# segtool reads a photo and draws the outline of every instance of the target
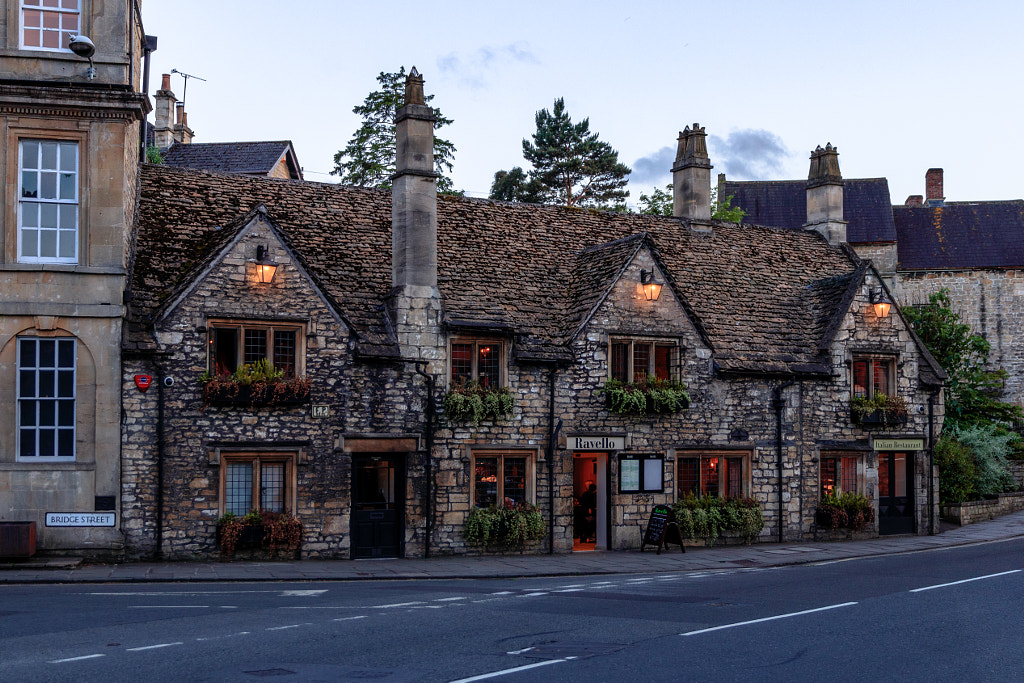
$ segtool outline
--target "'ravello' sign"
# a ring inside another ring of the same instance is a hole
[[[76,513],[72,512],[47,512],[44,523],[48,527],[115,527],[115,512]]]
[[[875,439],[873,443],[875,451],[915,451],[924,449],[924,439],[905,438],[901,439]]]
[[[625,436],[578,436],[576,437],[567,437],[566,444],[566,449],[575,451],[588,450],[623,450],[625,447]]]

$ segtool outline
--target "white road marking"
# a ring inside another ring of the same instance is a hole
[[[281,592],[281,597],[310,597],[322,595],[324,593],[329,592],[325,589],[323,590],[286,590]]]
[[[345,621],[362,619],[366,618],[366,615],[360,615],[356,616],[341,618],[333,619],[331,620],[337,622]]]
[[[796,612],[730,624],[724,625],[678,634],[682,636],[690,636],[720,630],[770,621],[798,616],[850,606],[858,604],[857,602],[847,602],[839,604]]]
[[[517,596],[518,597],[535,597],[547,595],[547,593],[545,592],[535,592],[531,593],[527,593]]]
[[[421,605],[423,606],[419,606],[411,608],[412,609],[444,609],[445,606],[439,605]]]
[[[309,623],[303,623],[301,624],[297,624],[275,627],[269,627],[264,630],[271,631],[284,630],[298,628],[304,626],[313,625]]]
[[[510,595],[514,593],[513,591],[498,591],[500,592],[494,592],[490,594],[492,595]]]
[[[467,597],[450,597],[446,598],[442,598],[433,600],[436,602],[443,602],[454,601],[467,600]]]
[[[360,607],[360,609],[381,609],[401,607],[405,607],[424,604],[422,601],[415,601],[411,602],[399,603],[380,605],[376,605],[367,607]]]
[[[576,657],[567,657],[563,659],[550,660],[494,672],[457,680],[449,683],[471,683],[475,681],[483,680],[540,667],[570,661],[576,659]]]
[[[554,591],[552,592],[559,593],[563,593],[580,592],[584,590],[583,588],[566,588],[568,589],[563,589]]]
[[[107,655],[101,654],[91,654],[93,655],[88,655],[69,658],[54,660],[47,662],[53,664],[78,661],[104,657]]]
[[[252,632],[240,632],[233,634],[229,634],[221,636],[216,636],[197,638],[194,640],[201,642],[217,640],[235,637],[240,636],[248,635]]]
[[[575,588],[581,588],[585,586],[587,584],[568,584],[570,585],[564,585],[559,587],[564,589]]]
[[[913,593],[962,584],[1011,574],[1020,572],[1022,570],[1012,570],[1003,572],[971,578],[953,582],[929,586],[910,590]]]
[[[172,643],[166,643],[140,647],[134,648],[127,648],[126,651],[133,652],[149,650],[170,647],[184,644],[181,642],[174,642]]]
[[[507,652],[508,655],[516,655],[524,653],[534,649],[535,648],[531,646],[531,647],[524,648],[519,650],[511,651]]]
[[[211,606],[208,605],[135,605],[127,607],[130,609],[196,609],[200,608],[207,609]]]
[[[237,594],[264,593],[277,593],[282,592],[279,590],[239,590],[235,591],[190,591],[180,592],[162,591],[116,592],[94,592],[88,593],[89,595],[104,596],[164,596],[168,595],[177,596],[206,595]]]

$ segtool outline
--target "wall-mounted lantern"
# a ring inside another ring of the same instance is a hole
[[[887,318],[893,303],[887,299],[883,289],[871,290],[870,301],[875,313],[878,318]]]
[[[663,285],[655,281],[654,276],[654,272],[641,269],[641,283],[646,299],[650,301],[655,301],[659,298]]]
[[[277,264],[268,258],[266,246],[261,245],[257,247],[256,261],[255,265],[256,269],[257,280],[262,283],[270,283],[273,279],[277,269]]]

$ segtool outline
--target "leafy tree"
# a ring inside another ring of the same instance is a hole
[[[398,110],[404,105],[404,94],[406,73],[403,65],[398,72],[390,73],[380,72],[376,79],[380,85],[379,89],[370,93],[362,104],[353,108],[353,112],[361,117],[363,122],[344,148],[335,154],[332,175],[341,176],[341,183],[367,187],[390,189],[391,176],[396,172],[396,128],[394,120]],[[451,142],[435,135],[434,146],[434,157],[435,169],[439,176],[437,182],[438,191],[442,193],[453,193],[452,180],[444,174],[451,172],[456,149]],[[452,123],[452,119],[446,118],[435,108],[435,131]],[[427,95],[424,100],[429,103],[435,96]]]
[[[516,166],[509,171],[502,170],[495,173],[494,180],[491,187],[489,198],[494,200],[515,202],[538,203],[543,203],[542,187],[537,179],[530,179],[521,167]]]
[[[746,213],[742,208],[732,206],[733,195],[727,196],[723,201],[719,201],[717,193],[718,187],[712,187],[710,196],[711,206],[711,219],[732,222],[741,222]]]
[[[969,326],[961,321],[959,315],[953,311],[948,289],[943,289],[929,296],[928,306],[902,308],[903,312],[936,360],[948,374],[948,388],[945,405],[946,422],[950,424],[981,424],[1006,423],[1024,419],[1024,414],[1019,407],[1001,401],[996,398],[1007,375],[1005,370],[988,371],[984,368],[991,346],[981,335],[972,334]]]
[[[664,191],[660,188],[655,188],[651,195],[641,194],[638,201],[640,214],[650,215],[671,216],[673,212],[673,185],[670,183],[666,185]]]
[[[620,206],[629,193],[625,188],[631,169],[618,161],[617,152],[607,143],[599,140],[598,133],[590,133],[589,118],[574,124],[566,111],[563,97],[555,100],[552,110],[543,109],[535,115],[536,130],[531,141],[523,139],[523,155],[533,166],[529,173],[530,182],[537,181],[541,201],[569,206],[590,206],[609,208]],[[518,182],[514,192],[530,194],[526,183]],[[513,176],[514,169],[501,178],[519,180],[522,176]]]

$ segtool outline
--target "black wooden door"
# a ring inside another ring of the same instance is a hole
[[[901,452],[880,452],[878,469],[879,475],[879,534],[913,533],[914,529],[913,466],[913,453]]]
[[[384,456],[357,456],[353,458],[352,497],[352,540],[354,558],[401,557],[401,544],[403,509],[404,475],[404,459],[400,456],[389,454]]]

